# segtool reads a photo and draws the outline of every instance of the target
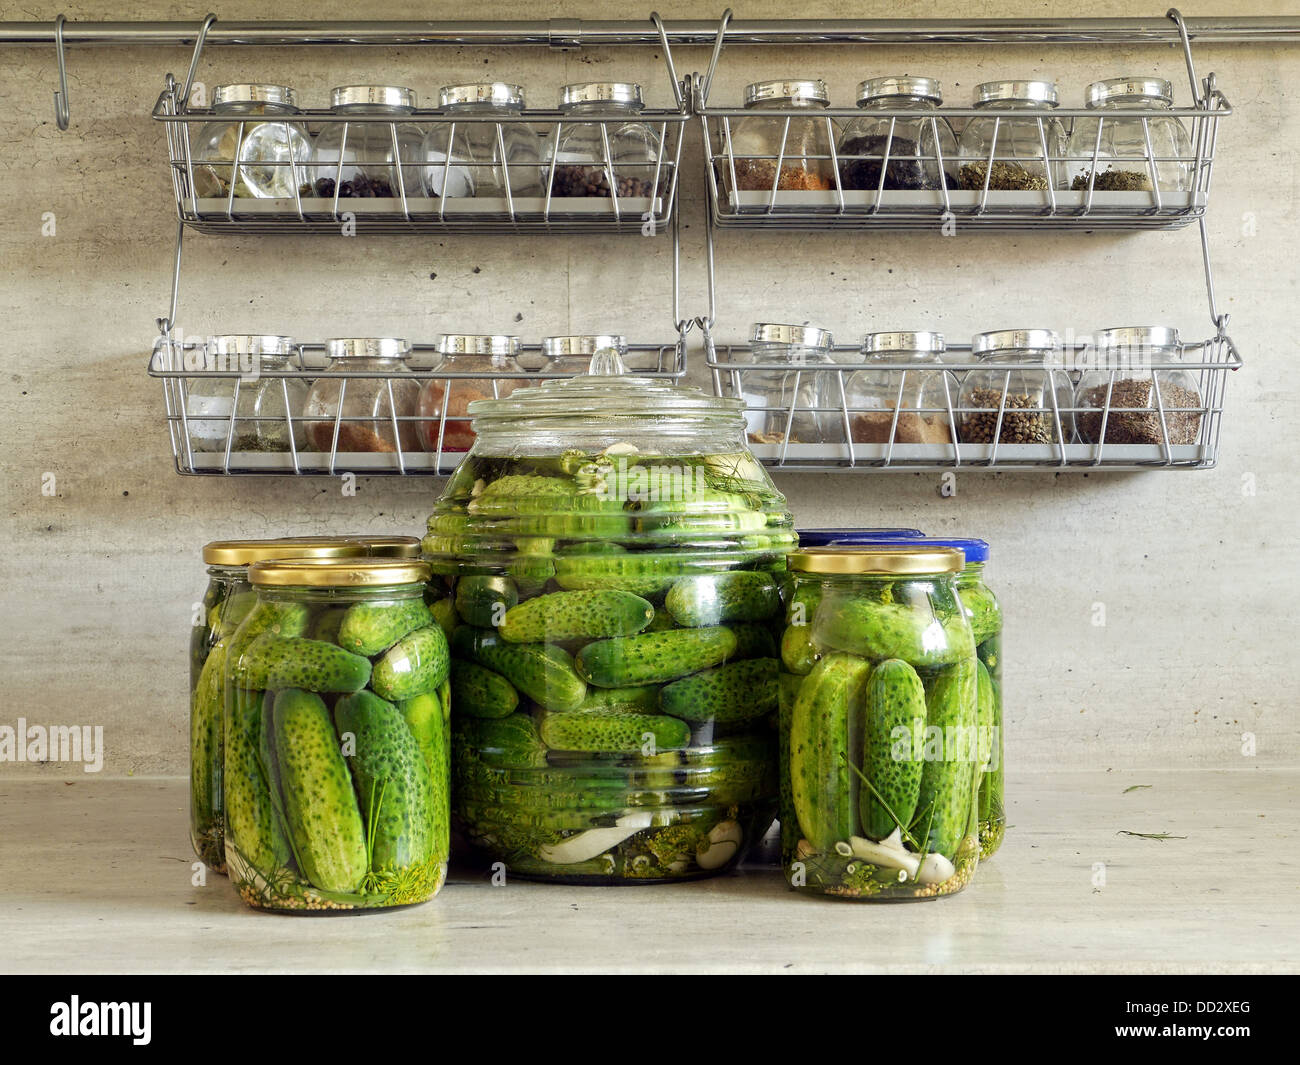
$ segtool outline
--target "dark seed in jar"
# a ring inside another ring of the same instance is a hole
[[[1080,396],[1078,421],[1080,436],[1085,442],[1113,444],[1164,444],[1164,434],[1151,380],[1123,379],[1115,382],[1110,392],[1110,413],[1106,419],[1105,440],[1101,441],[1103,411],[1106,406],[1108,388],[1104,385],[1085,390]],[[1158,393],[1164,406],[1170,444],[1194,444],[1200,429],[1202,400],[1197,391],[1163,382]]]
[[[999,443],[1034,443],[1043,444],[1053,442],[1052,419],[1047,413],[1036,409],[1044,406],[1043,398],[1022,393],[1007,393],[1000,431],[997,436]],[[974,409],[963,416],[960,428],[961,441],[967,443],[992,443],[998,426],[999,408],[1002,403],[1003,392],[996,389],[978,388],[972,390],[965,405]]]
[[[555,168],[551,194],[556,197],[609,197],[609,186],[605,169],[597,166],[560,166]],[[651,182],[642,178],[623,176],[617,178],[617,196],[622,197],[645,197],[651,194]]]
[[[873,190],[880,188],[881,164],[888,143],[890,160],[885,170],[883,190],[933,190],[941,187],[937,181],[930,178],[927,172],[926,162],[934,164],[934,156],[923,161],[918,143],[910,138],[894,137],[891,142],[885,135],[870,135],[851,138],[843,143],[838,150],[841,156],[876,156],[880,158],[844,159],[839,163],[842,188],[853,190]],[[955,188],[958,181],[948,174],[948,186]]]

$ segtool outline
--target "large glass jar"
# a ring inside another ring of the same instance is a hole
[[[519,362],[520,340],[516,336],[444,334],[436,341],[441,360],[434,366],[434,371],[491,373],[495,378],[447,379],[431,379],[422,386],[419,397],[419,415],[427,420],[420,422],[421,443],[427,452],[467,451],[475,439],[467,407],[472,401],[508,395],[516,388],[529,386],[526,372]]]
[[[228,640],[253,607],[255,597],[247,576],[247,567],[258,560],[295,557],[351,557],[369,554],[393,554],[399,549],[394,537],[374,544],[355,537],[303,537],[268,540],[215,541],[204,546],[203,553],[209,580],[202,601],[196,602],[190,642],[190,804],[191,840],[196,855],[211,869],[224,873],[224,812],[222,788],[224,747],[223,721],[224,675]],[[409,544],[400,548],[409,552]]]
[[[349,338],[326,340],[327,372],[377,373],[387,376],[351,378],[319,378],[310,390],[304,408],[308,440],[318,452],[385,452],[419,450],[417,420],[420,387],[406,363],[411,345],[401,338]]]
[[[746,416],[750,443],[784,443],[789,429],[789,443],[843,442],[845,438],[844,417],[837,372],[814,369],[820,365],[834,364],[832,333],[814,326],[757,322],[752,328],[749,360],[771,368],[744,370],[740,376],[741,393],[749,410]]]
[[[1059,104],[1057,85],[1043,81],[998,81],[977,85],[974,107],[1015,111],[1016,117],[976,117],[968,121],[959,140],[959,187],[969,190],[1004,190],[1042,190],[1064,187],[1064,162],[1067,140],[1063,125],[1049,113]]]
[[[455,814],[467,838],[518,876],[580,884],[686,880],[732,868],[771,823],[776,807],[775,755],[777,582],[794,537],[784,499],[745,446],[741,403],[645,378],[622,376],[619,356],[601,351],[587,376],[558,380],[471,406],[477,440],[430,516],[424,547],[443,597],[430,608],[452,629]]]
[[[851,410],[850,425],[853,442],[883,444],[892,442],[903,444],[948,444],[953,442],[949,410],[958,403],[959,387],[955,377],[947,370],[900,370],[895,364],[941,364],[946,345],[940,333],[918,331],[870,333],[865,337],[864,346],[868,368],[849,375],[846,385],[848,404]]]
[[[457,122],[454,129],[449,121],[431,127],[424,139],[425,185],[431,196],[465,196],[506,198],[508,183],[511,197],[541,197],[543,189],[538,138],[532,127],[516,121],[525,106],[524,90],[520,86],[496,82],[442,87],[439,102],[449,120],[476,116],[501,118],[504,122]]]
[[[308,130],[301,122],[284,119],[299,113],[295,90],[285,86],[253,84],[218,85],[214,90],[212,111],[223,118],[206,124],[199,130],[192,148],[195,191],[199,197],[229,197],[233,181],[235,198],[293,198],[310,173],[314,147]]]
[[[978,659],[955,581],[964,564],[960,550],[886,546],[806,548],[791,554],[780,684],[780,736],[782,856],[790,886],[805,893],[868,900],[936,897],[960,891],[972,878],[979,854],[975,795],[979,776],[978,721]]]
[[[331,111],[342,118],[354,115],[384,115],[392,118],[392,124],[385,123],[332,121],[326,124],[316,139],[312,191],[319,197],[360,198],[418,197],[423,195],[419,162],[423,133],[419,126],[403,120],[416,109],[417,97],[413,89],[394,86],[347,86],[333,89],[331,95]]]
[[[1125,77],[1091,83],[1087,88],[1086,107],[1097,111],[1099,117],[1078,119],[1068,141],[1068,176],[1073,190],[1124,191],[1151,191],[1153,171],[1160,190],[1185,191],[1191,187],[1194,154],[1187,129],[1179,118],[1171,114],[1145,118],[1135,112],[1168,111],[1172,105],[1172,83],[1155,77]]]
[[[226,664],[224,797],[227,818],[226,853],[229,874],[243,899],[253,908],[291,912],[346,912],[421,903],[435,895],[445,878],[449,836],[449,702],[447,642],[423,601],[429,566],[412,559],[292,559],[254,563],[248,570],[258,601],[231,638]]]
[[[592,358],[598,350],[611,349],[624,356],[627,351],[627,342],[625,337],[618,335],[569,335],[547,337],[542,340],[542,352],[545,362],[542,368],[542,373],[560,373],[583,374],[587,372]]]
[[[841,185],[845,190],[931,190],[957,187],[957,140],[946,118],[936,113],[943,99],[937,78],[898,76],[868,79],[859,85],[857,102],[864,116],[849,121],[841,130],[837,146]],[[878,114],[881,110],[914,112],[916,117],[897,119]],[[882,167],[887,152],[889,160],[882,178]]]
[[[1188,445],[1197,441],[1205,408],[1194,373],[1186,369],[1152,369],[1153,364],[1180,362],[1184,351],[1177,329],[1162,326],[1109,328],[1099,332],[1095,338],[1094,367],[1082,373],[1075,391],[1076,420],[1080,441],[1091,444]]]
[[[667,159],[660,162],[662,148],[659,135],[651,125],[636,118],[644,108],[640,86],[632,83],[588,83],[567,85],[562,89],[559,107],[566,117],[557,141],[553,137],[545,143],[545,163],[554,165],[551,191],[552,197],[610,197],[610,170],[618,197],[649,197],[653,192],[657,170],[661,189],[669,180]],[[614,121],[596,121],[613,115]]]
[[[290,424],[298,449],[305,445],[301,423],[290,420],[300,418],[307,391],[305,378],[262,376],[262,371],[293,374],[298,368],[296,342],[287,336],[223,335],[206,338],[204,368],[209,371],[237,372],[240,377],[195,378],[186,388],[186,425],[191,449],[198,452],[225,452],[228,441],[232,451],[290,451]]]
[[[735,121],[730,130],[730,152],[725,141],[721,146],[723,154],[717,164],[719,179],[727,190],[755,191],[788,190],[827,190],[835,187],[831,147],[835,138],[834,123],[816,113],[830,106],[827,85],[820,79],[760,81],[746,86],[744,102],[746,108],[790,111],[790,117],[751,116]]]
[[[982,367],[967,372],[961,388],[958,432],[962,443],[1041,444],[1071,443],[1074,431],[1072,412],[1073,388],[1067,374],[1059,368],[1062,360],[1062,342],[1059,335],[1048,329],[997,330],[974,335],[971,352]]]

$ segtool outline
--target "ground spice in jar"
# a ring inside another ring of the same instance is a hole
[[[1097,191],[1152,191],[1152,186],[1149,175],[1143,170],[1108,170],[1096,173],[1092,188]],[[1092,176],[1088,171],[1076,176],[1071,183],[1071,191],[1087,191]]]
[[[986,175],[988,175],[988,189],[1003,191],[1045,190],[1049,187],[1046,177],[1041,174],[1036,174],[1014,163],[1003,161],[994,161],[991,170],[985,160],[961,166],[959,174],[960,189],[969,190],[984,190]]]
[[[734,162],[734,170],[738,189],[744,191],[771,191],[776,175],[776,160],[736,158]],[[781,168],[780,178],[777,188],[781,190],[826,191],[834,187],[834,179],[800,166],[786,165]],[[724,162],[718,164],[719,173],[724,183],[730,183],[731,167]]]
[[[1023,393],[1007,393],[998,443],[1029,443],[1044,444],[1053,442],[1052,419],[1044,412],[1038,409],[1026,414],[1027,409],[1040,408],[1043,404],[1039,398]],[[997,389],[977,388],[970,391],[968,407],[977,408],[963,416],[960,431],[961,441],[967,443],[993,443],[1003,392]]]
[[[883,135],[874,134],[847,139],[838,149],[840,156],[874,156],[878,158],[846,159],[839,164],[842,188],[856,190],[873,190],[880,188],[894,190],[927,190],[939,187],[927,178],[917,143],[909,138],[899,137],[889,138]],[[884,185],[880,184],[883,157],[888,146],[890,161],[884,169]]]
[[[1108,389],[1105,385],[1084,390],[1079,397],[1078,427],[1081,438],[1088,442],[1102,442],[1108,444],[1164,444],[1164,437],[1151,379],[1124,379],[1115,381],[1110,391],[1110,413],[1106,419],[1105,440],[1101,441],[1103,413],[1106,406]],[[1199,433],[1203,404],[1198,391],[1166,383],[1160,386],[1159,396],[1165,407],[1165,423],[1168,428],[1170,444],[1193,444]]]
[[[609,197],[609,185],[605,168],[600,166],[556,166],[552,183],[552,197]],[[648,179],[625,176],[617,178],[617,196],[622,197],[646,197],[651,194],[652,184]]]
[[[345,422],[339,422],[337,452],[358,452],[391,453],[396,451],[390,434],[383,436],[360,424]],[[308,434],[313,446],[317,451],[329,452],[333,449],[334,424],[331,420],[308,424]]]
[[[952,435],[946,417],[928,416],[906,411],[899,414],[892,442],[899,444],[952,444]],[[892,408],[878,412],[867,412],[854,415],[851,421],[851,435],[854,443],[886,444],[890,442],[890,430],[894,423],[894,412]]]

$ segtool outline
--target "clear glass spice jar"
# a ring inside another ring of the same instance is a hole
[[[994,190],[1041,190],[1064,187],[1067,140],[1063,125],[1049,113],[1059,104],[1057,85],[1044,81],[997,81],[977,85],[973,107],[1017,111],[1017,117],[978,117],[968,120],[959,140],[959,185],[966,190]]]
[[[331,110],[337,115],[387,115],[393,124],[362,122],[329,122],[315,140],[316,165],[311,171],[313,194],[323,197],[364,198],[418,197],[423,195],[420,163],[423,132],[419,126],[403,120],[418,107],[415,90],[396,86],[349,86],[334,88],[331,93]]]
[[[266,540],[214,541],[204,546],[203,555],[209,581],[201,601],[196,601],[190,643],[190,815],[191,839],[195,854],[212,870],[225,873],[223,774],[224,744],[223,712],[224,700],[224,675],[229,639],[254,606],[255,596],[247,577],[247,567],[254,562],[267,559],[298,557],[332,558],[394,553],[395,543],[379,549],[355,537],[301,537]]]
[[[427,420],[420,422],[420,438],[424,449],[430,452],[465,451],[472,447],[475,438],[467,408],[472,401],[509,395],[514,389],[531,385],[526,372],[517,359],[522,344],[516,336],[445,334],[436,341],[441,360],[434,367],[434,371],[491,373],[497,376],[492,379],[432,379],[423,384],[419,397],[419,415]]]
[[[592,358],[598,350],[611,349],[622,355],[627,354],[627,342],[625,337],[620,335],[601,335],[589,334],[545,337],[542,342],[542,352],[545,362],[542,368],[542,373],[561,373],[586,374]]]
[[[1080,441],[1091,444],[1194,444],[1198,438],[1205,407],[1194,373],[1185,369],[1151,369],[1154,363],[1177,363],[1183,358],[1183,347],[1177,329],[1162,326],[1108,328],[1099,332],[1095,338],[1094,367],[1082,373],[1075,391],[1076,420]]]
[[[227,869],[242,898],[253,908],[290,912],[352,912],[420,903],[434,896],[445,879],[449,834],[450,691],[447,641],[423,602],[429,567],[419,560],[361,558],[264,561],[249,566],[249,578],[257,593],[255,605],[230,639],[226,665],[224,789]]]
[[[321,452],[385,452],[420,450],[417,423],[420,387],[406,363],[411,345],[401,338],[339,338],[326,340],[327,372],[377,373],[386,376],[351,378],[320,378],[313,384],[304,406],[308,439],[312,447]]]
[[[718,177],[726,190],[756,191],[787,190],[828,190],[835,187],[831,145],[835,139],[835,123],[816,114],[829,106],[829,91],[821,79],[793,79],[757,82],[746,86],[744,101],[745,108],[772,109],[790,113],[789,117],[748,116],[732,123],[729,142],[721,145],[723,156],[717,163]]]
[[[960,550],[889,545],[805,548],[791,554],[779,695],[781,854],[790,886],[804,893],[865,900],[938,897],[962,890],[973,876],[979,853],[976,794],[979,773],[978,658],[955,582],[964,565]]]
[[[790,443],[842,442],[846,439],[837,371],[817,370],[817,366],[835,363],[832,333],[814,326],[756,322],[752,328],[749,361],[771,365],[775,368],[745,370],[740,375],[742,396],[749,409],[746,418],[750,443],[784,443],[788,428]]]
[[[931,190],[958,187],[957,169],[958,163],[957,139],[946,118],[937,113],[943,98],[938,80],[927,77],[895,76],[869,79],[859,84],[857,105],[865,114],[844,124],[837,143],[841,186],[847,190]],[[915,118],[892,118],[874,113],[882,110],[915,112]]]
[[[967,372],[962,383],[958,432],[962,443],[1042,444],[1069,443],[1073,441],[1073,388],[1067,374],[1059,368],[1062,360],[1062,340],[1056,332],[1044,329],[1013,329],[979,333],[972,338],[972,354],[982,367]]]
[[[883,332],[867,334],[863,345],[868,368],[849,375],[846,386],[853,442],[882,444],[891,442],[905,444],[948,444],[954,442],[949,411],[958,403],[959,385],[951,372],[940,369],[907,371],[891,368],[891,364],[924,363],[938,367],[942,362],[946,344],[941,333],[919,331],[915,332]]]
[[[636,117],[645,109],[639,84],[602,82],[566,85],[561,92],[559,107],[566,117],[558,135],[545,142],[543,158],[548,168],[554,165],[551,189],[552,197],[610,197],[612,172],[617,197],[651,197],[657,174],[660,190],[667,186],[669,161],[661,158],[662,147],[659,135],[652,126]],[[597,121],[612,116],[614,121]]]
[[[238,377],[200,378],[186,384],[186,425],[192,450],[200,452],[224,452],[229,441],[231,451],[289,452],[290,448],[290,425],[297,448],[304,447],[304,434],[300,419],[307,391],[307,380],[295,377],[267,377],[263,372],[295,374],[298,369],[296,342],[291,337],[271,335],[225,335],[206,338],[204,345],[204,370],[238,372]]]
[[[1108,79],[1088,85],[1085,103],[1099,117],[1078,119],[1069,138],[1068,161],[1071,189],[1105,191],[1151,191],[1153,175],[1161,190],[1186,191],[1192,187],[1194,153],[1187,129],[1181,120],[1172,114],[1144,117],[1134,112],[1167,111],[1172,107],[1173,92],[1171,82],[1160,78],[1140,76]]]
[[[731,869],[771,823],[776,803],[774,715],[777,707],[775,626],[780,614],[778,580],[794,536],[786,503],[744,444],[741,402],[622,373],[622,359],[610,350],[592,359],[592,375],[554,381],[471,406],[477,440],[430,517],[424,545],[440,595],[429,609],[451,629],[455,816],[467,839],[517,876],[579,884],[687,880]]]
[[[313,157],[313,143],[307,128],[301,122],[285,119],[299,113],[296,92],[291,87],[260,84],[234,84],[215,87],[211,112],[223,117],[204,125],[198,132],[192,150],[195,191],[199,197],[224,198],[230,195],[232,183],[234,198],[293,198],[308,178]]]
[[[444,122],[430,129],[424,139],[425,185],[431,196],[465,196],[506,198],[508,184],[511,197],[539,197],[544,194],[538,137],[532,127],[515,121],[456,123]],[[440,104],[448,119],[475,116],[496,116],[502,119],[517,119],[525,106],[524,90],[521,86],[495,82],[447,86],[440,90]]]

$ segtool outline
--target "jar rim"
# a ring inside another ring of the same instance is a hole
[[[754,323],[751,329],[751,344],[768,343],[829,349],[833,346],[833,334],[823,328],[807,324],[800,325],[783,323],[761,323]]]
[[[480,82],[441,86],[439,93],[440,106],[445,107],[453,107],[474,104],[487,104],[503,107],[525,107],[525,89],[520,85],[503,82]]]
[[[363,539],[352,537],[323,537],[291,537],[270,539],[222,540],[209,542],[202,548],[202,558],[206,565],[241,567],[260,561],[289,558],[349,558],[367,556],[369,549]]]
[[[986,357],[992,355],[1020,351],[1049,350],[1060,350],[1062,346],[1061,336],[1053,330],[1040,328],[1023,328],[987,331],[975,334],[972,339],[972,353],[977,357]]]
[[[431,571],[428,563],[418,559],[402,558],[296,558],[258,561],[249,566],[249,581],[256,587],[300,587],[323,588],[372,587],[423,584],[430,579]]]
[[[887,331],[869,333],[864,337],[863,349],[866,354],[883,354],[919,352],[929,354],[941,354],[947,349],[943,333],[928,331]]]
[[[1040,80],[1000,80],[982,83],[976,86],[975,95],[975,104],[1001,102],[1026,102],[1042,104],[1054,107],[1059,104],[1059,91],[1055,82]]]
[[[867,548],[855,546],[828,546],[796,550],[787,556],[787,566],[791,571],[823,575],[860,575],[929,576],[961,573],[965,565],[964,555],[959,549],[938,547],[902,546],[895,547],[882,545]]]
[[[829,91],[825,82],[820,78],[808,79],[795,78],[766,80],[748,84],[744,92],[744,106],[751,107],[770,102],[805,102],[829,106]]]
[[[297,92],[293,87],[263,83],[237,83],[216,86],[213,92],[213,106],[234,103],[265,103],[297,108],[298,100]]]
[[[417,95],[414,89],[400,86],[380,85],[351,85],[332,88],[331,93],[331,108],[372,108],[378,110],[414,110],[417,106]]]
[[[562,87],[560,95],[560,105],[561,109],[581,104],[596,103],[643,106],[641,86],[637,83],[625,82],[586,82],[569,84]]]
[[[858,106],[875,99],[895,97],[918,97],[932,101],[937,104],[942,104],[942,94],[939,79],[925,76],[899,75],[875,77],[859,82],[857,100]]]
[[[325,341],[327,357],[331,359],[370,358],[405,359],[410,353],[410,343],[406,339],[388,337],[384,338],[332,338]]]
[[[1170,81],[1152,76],[1123,76],[1094,82],[1088,85],[1085,94],[1086,106],[1090,108],[1100,107],[1113,100],[1124,99],[1149,99],[1172,103],[1173,87]]]

